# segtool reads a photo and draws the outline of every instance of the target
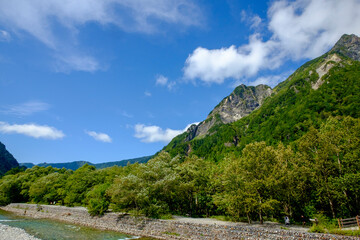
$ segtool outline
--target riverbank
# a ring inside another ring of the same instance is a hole
[[[2,224],[0,224],[0,240],[10,240],[8,239],[15,240],[41,240],[37,238],[25,232],[26,231],[20,228],[14,227],[13,227]]]
[[[177,217],[171,220],[161,220],[130,216],[122,213],[107,213],[101,217],[91,217],[85,208],[81,207],[77,207],[71,208],[62,206],[46,205],[24,204],[11,204],[1,209],[20,215],[36,218],[44,218],[64,221],[69,223],[78,224],[103,230],[109,230],[121,232],[126,234],[161,239],[177,240],[178,239],[261,239],[357,239],[359,238],[337,235],[308,233],[305,229],[297,228],[281,229],[281,224],[250,225],[243,223],[239,223],[227,222],[210,219],[200,219]]]

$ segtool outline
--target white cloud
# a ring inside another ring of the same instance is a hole
[[[168,81],[168,78],[162,75],[157,75],[156,80],[156,85],[165,86],[171,91],[172,90],[173,90],[176,85],[176,82],[174,81]]]
[[[161,127],[154,125],[147,126],[143,124],[136,124],[135,127],[135,137],[141,139],[142,142],[150,143],[157,142],[163,142],[167,143],[171,141],[173,138],[182,133],[186,131],[190,126],[194,124],[198,124],[199,123],[194,123],[186,126],[186,128],[181,130],[175,130],[167,128],[168,129],[162,129]]]
[[[0,111],[2,113],[21,116],[26,116],[39,112],[48,110],[50,107],[50,105],[44,102],[38,101],[27,101],[29,102],[21,103],[22,104],[4,106]]]
[[[127,118],[133,118],[133,115],[125,111],[123,111],[122,110],[121,115]]]
[[[262,76],[257,78],[253,81],[248,84],[250,86],[256,86],[260,84],[264,84],[270,86],[270,87],[274,87],[284,80],[286,80],[293,71],[291,70],[292,71],[287,71],[278,75],[276,75]],[[236,87],[237,86],[241,83],[236,83]]]
[[[208,49],[199,47],[186,59],[184,70],[184,78],[191,80],[198,79],[206,83],[223,83],[225,79],[229,78],[238,79],[245,79],[255,75],[260,71],[266,69],[273,69],[281,66],[284,61],[289,59],[294,60],[313,58],[322,54],[330,48],[344,33],[360,35],[360,1],[356,0],[348,0],[344,1],[332,0],[319,0],[315,1],[305,0],[299,0],[293,1],[281,0],[273,2],[268,11],[268,29],[271,35],[269,39],[265,41],[261,39],[259,34],[256,33],[249,37],[249,43],[238,47],[233,46],[217,49]],[[256,26],[262,19],[252,18],[252,26]],[[243,16],[247,15],[242,13]]]
[[[125,31],[132,32],[152,33],[160,31],[164,24],[181,26],[185,27],[202,25],[203,19],[200,7],[195,4],[190,0],[108,0],[104,1],[94,0],[33,0],[29,1],[25,0],[13,0],[9,1],[0,1],[0,23],[18,35],[28,33],[40,41],[53,50],[58,60],[64,61],[64,65],[69,67],[74,66],[70,70],[85,71],[93,71],[101,69],[98,62],[86,54],[73,54],[74,49],[78,49],[77,40],[76,36],[83,25],[91,23],[97,23],[101,25],[113,25]],[[60,26],[61,31],[58,31]]]
[[[7,42],[9,42],[11,39],[11,35],[9,34],[10,33],[4,30],[0,30],[0,41]]]
[[[144,94],[146,97],[151,97],[152,96],[151,92],[147,91],[145,91]]]
[[[241,16],[241,21],[249,25],[250,29],[255,29],[259,27],[261,25],[262,21],[261,17],[255,14],[248,13],[244,10],[242,10],[240,14]]]
[[[55,58],[57,59],[57,62],[55,66],[56,71],[63,72],[68,72],[72,70],[90,72],[94,72],[101,69],[101,67],[98,61],[93,57],[80,54],[76,54],[72,53],[68,55],[64,55],[56,54]]]
[[[276,58],[270,58],[269,56],[272,50],[274,44],[270,41],[265,43],[261,41],[258,35],[254,35],[250,37],[250,44],[237,48],[234,46],[230,46],[229,48],[225,48],[210,50],[200,47],[195,50],[186,60],[184,71],[185,78],[190,79],[194,79],[198,78],[207,83],[215,83],[222,84],[226,78],[232,78],[239,79],[243,77],[249,77],[255,75],[260,69],[267,68],[271,68],[277,65]]]
[[[168,78],[162,75],[158,75],[156,78],[156,85],[166,86],[165,85],[167,84],[168,80]]]
[[[271,6],[268,12],[270,20],[269,29],[273,34],[272,38],[279,42],[285,54],[290,54],[293,59],[309,58],[313,58],[322,54],[327,50],[345,33],[352,34],[360,34],[360,0],[346,0],[342,1],[334,0],[330,0],[302,1],[298,0],[296,1],[277,1]]]
[[[0,122],[0,131],[1,133],[10,134],[21,134],[36,138],[53,139],[60,139],[64,137],[65,136],[62,131],[56,129],[56,128],[44,125],[28,124],[14,124],[12,125],[5,122]]]
[[[104,133],[98,132],[100,133],[93,131],[86,131],[84,132],[95,139],[95,140],[103,142],[111,143],[112,141],[111,137],[108,135]]]

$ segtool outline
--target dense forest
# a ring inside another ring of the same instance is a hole
[[[194,156],[180,156],[172,157],[166,152],[161,152],[146,164],[135,164],[122,167],[114,167],[96,170],[94,166],[85,165],[75,171],[48,167],[35,167],[24,170],[12,170],[0,180],[0,204],[4,205],[13,202],[27,202],[48,204],[52,202],[68,206],[86,206],[91,214],[102,215],[109,207],[114,211],[124,211],[158,218],[175,214],[197,216],[226,215],[235,220],[248,220],[280,219],[286,214],[297,220],[302,214],[309,218],[318,212],[322,212],[332,217],[343,217],[356,215],[360,210],[360,120],[350,117],[329,117],[319,129],[311,128],[308,133],[292,144],[286,146],[281,142],[275,146],[268,145],[264,142],[249,143],[241,152],[240,158],[235,154],[230,154],[219,163]]]

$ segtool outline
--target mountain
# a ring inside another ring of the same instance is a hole
[[[145,163],[153,157],[154,156],[147,156],[143,157],[118,161],[101,163],[97,164],[94,164],[90,162],[84,161],[79,161],[60,163],[43,163],[37,164],[37,166],[44,167],[53,166],[51,167],[58,168],[64,168],[72,170],[75,170],[81,167],[86,164],[94,166],[98,169],[100,169],[115,166],[125,166],[128,164],[133,164],[137,162],[140,163]],[[36,166],[32,163],[20,163],[21,166],[24,166],[28,168],[33,168],[31,167]]]
[[[271,95],[272,91],[270,87],[265,85],[259,85],[255,87],[251,86],[246,86],[242,84],[236,88],[230,95],[222,100],[211,112],[206,119],[197,125],[193,125],[189,128],[188,133],[186,140],[189,141],[196,137],[200,137],[208,134],[210,129],[216,125],[225,124],[233,122],[238,120],[248,115],[257,108],[262,105],[264,99]]]
[[[2,175],[8,171],[12,168],[20,166],[19,165],[19,164],[12,154],[8,152],[5,146],[5,145],[0,142],[0,176]]]
[[[190,127],[186,132],[174,138],[164,149],[173,156],[180,154],[188,155],[193,154],[218,161],[222,159],[227,152],[239,152],[249,143],[257,141],[264,141],[268,144],[276,144],[281,141],[286,144],[295,141],[305,134],[312,127],[318,128],[330,116],[351,116],[355,118],[360,118],[360,38],[354,35],[343,35],[331,50],[323,55],[306,63],[298,69],[283,82],[278,85],[272,90],[262,84],[254,89],[263,88],[261,98],[246,98],[254,101],[258,99],[258,106],[247,108],[247,114],[236,121],[236,113],[242,110],[236,105],[228,105],[229,100],[233,99],[239,89],[252,89],[243,85],[237,87],[233,93],[222,101],[213,111],[206,120],[195,126]],[[209,125],[204,135],[198,134],[198,129],[208,121],[212,121],[214,117],[218,119],[216,124]],[[220,116],[229,114],[233,116],[227,118],[228,122],[219,120]],[[238,95],[239,102],[244,95]],[[224,103],[228,107],[221,107]],[[231,117],[235,120],[231,123]]]

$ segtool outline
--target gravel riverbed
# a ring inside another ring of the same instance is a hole
[[[30,235],[31,234],[26,233],[24,229],[9,226],[2,224],[0,224],[0,240],[40,240],[40,239]]]
[[[285,228],[280,224],[269,223],[261,224],[253,224],[226,222],[213,219],[189,218],[176,216],[171,220],[167,220],[151,219],[143,217],[135,217],[127,214],[110,212],[101,217],[94,217],[90,216],[86,209],[82,207],[71,208],[62,206],[54,206],[14,203],[0,209],[20,215],[35,218],[40,218],[53,219],[99,229],[116,231],[135,236],[153,237],[157,239],[172,240],[231,240],[235,239],[254,240],[331,240],[360,239],[357,237],[343,236],[339,235],[308,233],[308,229],[296,226],[292,226]]]

